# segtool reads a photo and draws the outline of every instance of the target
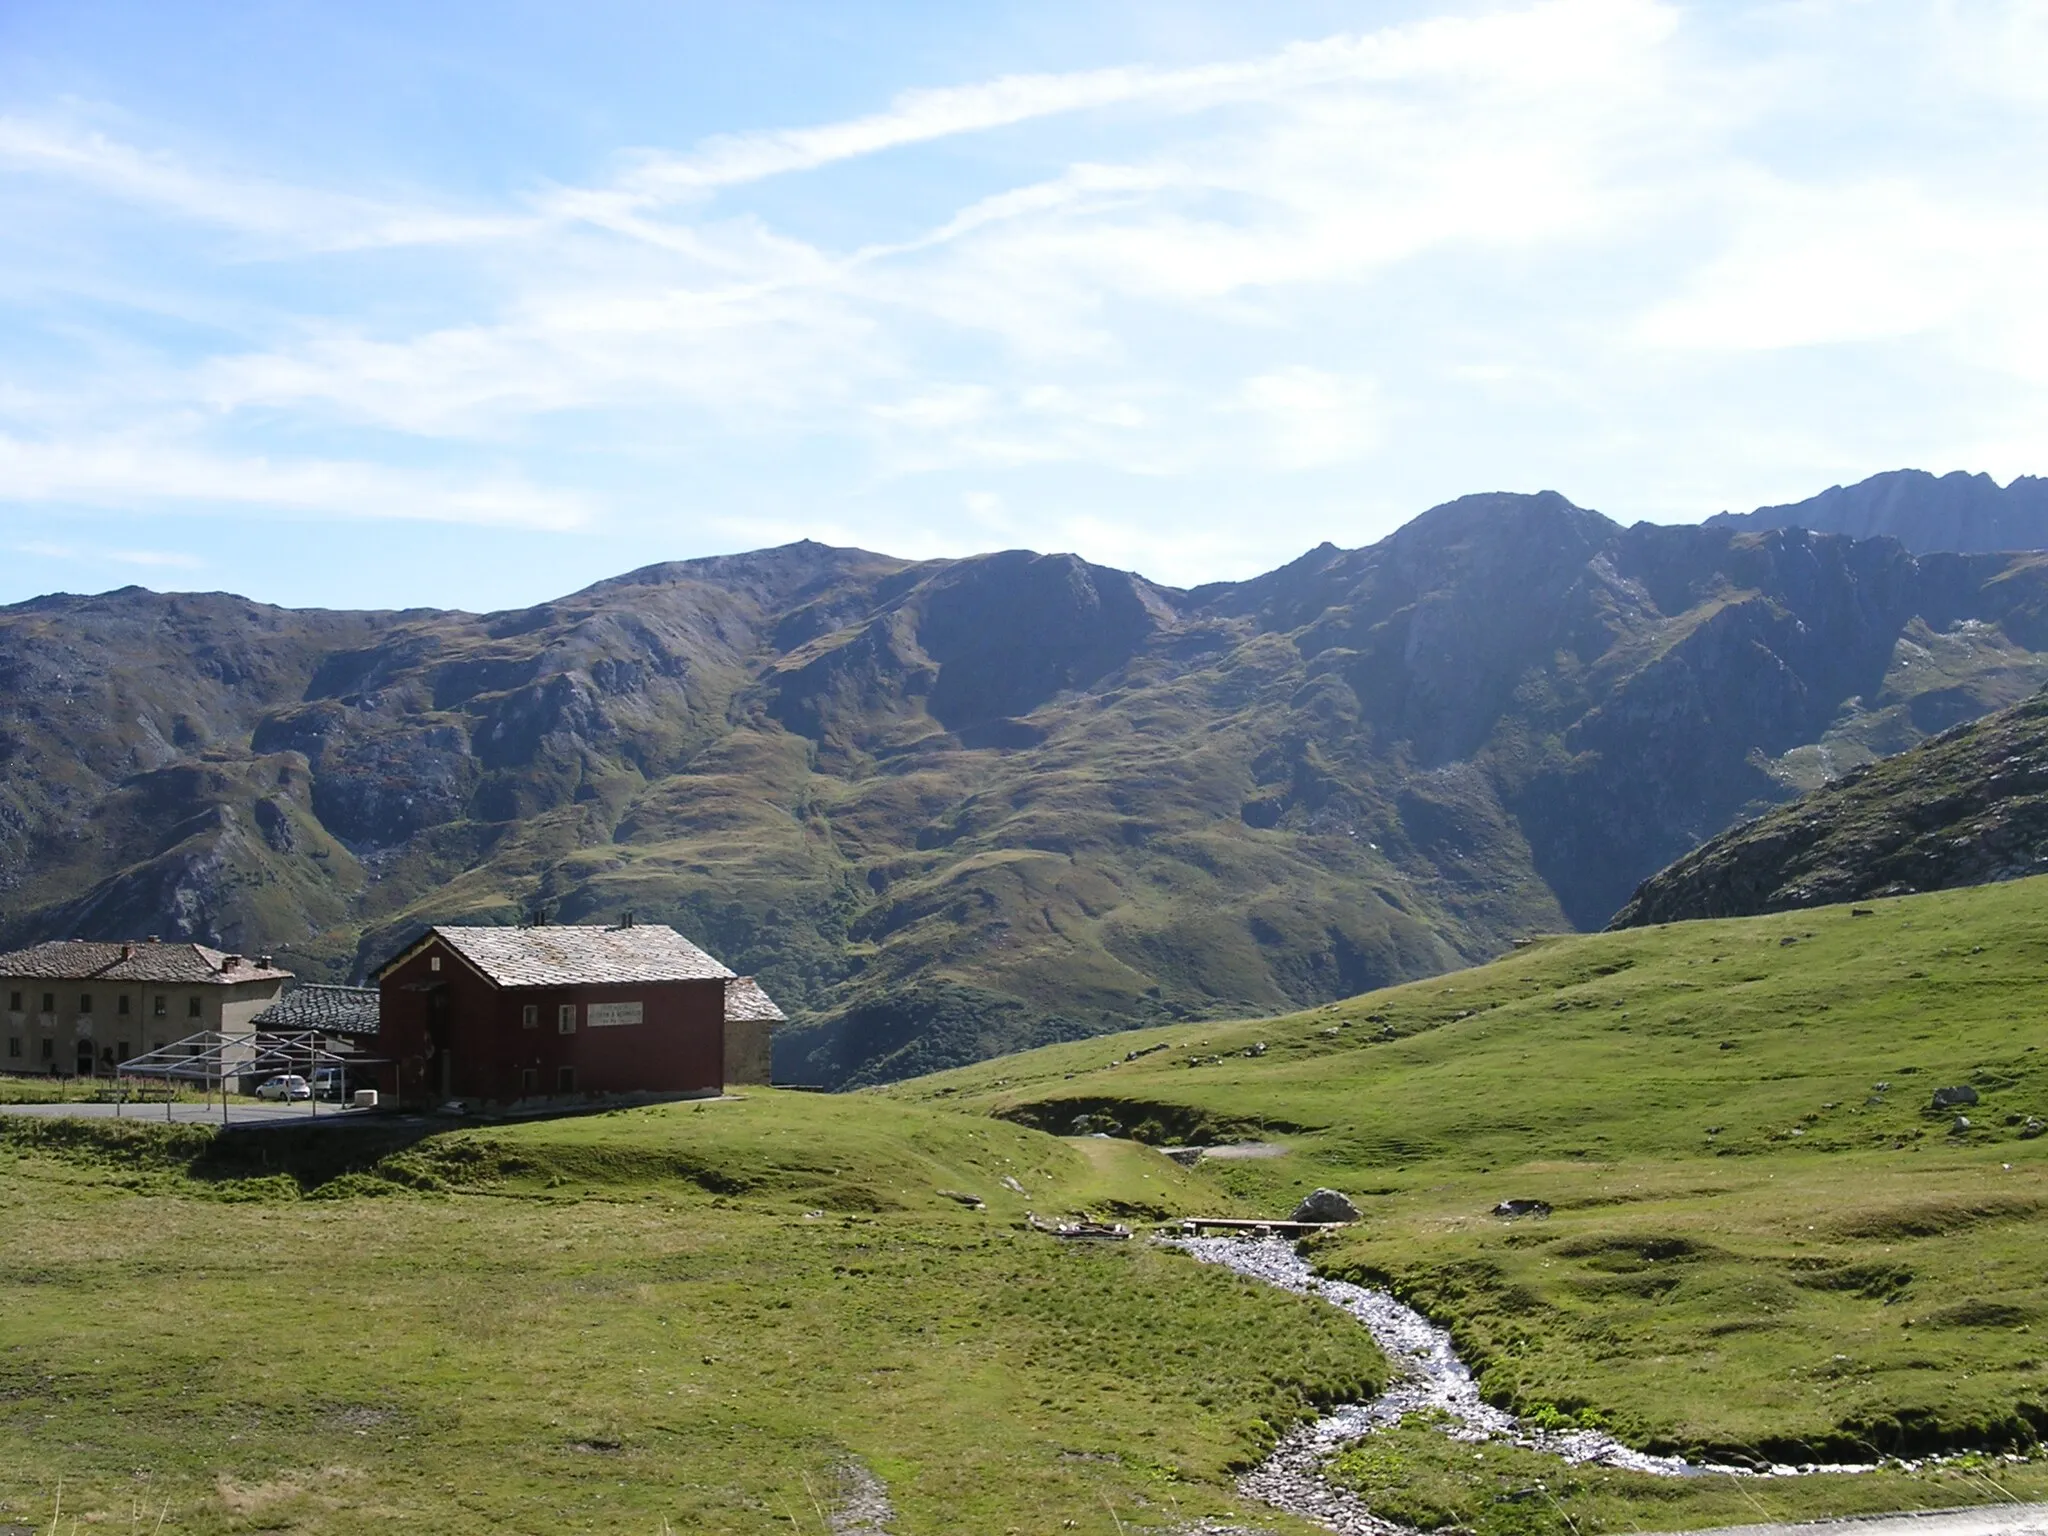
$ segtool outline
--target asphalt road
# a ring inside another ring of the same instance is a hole
[[[123,1105],[101,1102],[0,1104],[0,1114],[33,1116],[52,1118],[110,1119],[119,1118],[158,1122],[221,1124],[222,1112],[219,1103],[190,1102],[166,1104],[131,1101]],[[226,1123],[231,1127],[289,1124],[330,1124],[361,1123],[374,1113],[343,1109],[330,1102],[319,1104],[316,1117],[312,1103],[242,1102],[229,1104]]]

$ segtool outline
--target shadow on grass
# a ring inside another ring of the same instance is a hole
[[[180,1177],[232,1199],[387,1192],[400,1187],[437,1187],[431,1178],[408,1178],[406,1154],[426,1140],[455,1127],[412,1117],[368,1120],[342,1126],[264,1126],[225,1130],[209,1125],[91,1119],[0,1117],[0,1150],[133,1174]]]

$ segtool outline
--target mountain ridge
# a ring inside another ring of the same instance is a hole
[[[1861,537],[1894,537],[1916,554],[1939,552],[1987,553],[2048,548],[2048,479],[2020,475],[2001,488],[1989,475],[1955,471],[1938,477],[1925,471],[1907,469],[1883,473],[1846,487],[1838,485],[1802,502],[1763,507],[1745,514],[1723,512],[1707,520],[1708,525],[1747,529],[1798,527]]]
[[[1818,781],[2048,684],[2048,564],[2027,556],[1911,555],[1897,543],[1794,531],[1620,524],[1551,492],[1460,497],[1358,550],[1325,545],[1261,577],[1180,590],[1070,556],[1017,551],[926,562],[811,543],[644,567],[528,608],[487,614],[278,609],[227,596],[124,592],[0,609],[0,941],[159,930],[287,956],[309,978],[357,975],[429,920],[511,921],[541,905],[566,922],[634,912],[675,925],[768,985],[798,1020],[778,1049],[785,1081],[865,1082],[1112,1027],[1295,1007],[1488,958],[1531,929],[1602,925],[1641,879],[1710,835]]]

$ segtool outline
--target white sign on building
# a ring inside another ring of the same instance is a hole
[[[587,1026],[593,1028],[635,1025],[643,1023],[643,1004],[639,1001],[626,1002],[592,1003],[587,1006]]]

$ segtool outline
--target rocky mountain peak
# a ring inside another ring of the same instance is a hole
[[[2048,548],[2048,479],[2021,476],[2002,488],[1989,475],[1952,472],[1938,477],[1926,471],[1907,469],[1878,474],[1849,487],[1835,486],[1805,501],[1759,508],[1747,514],[1721,513],[1708,525],[1747,529],[1799,527],[1862,538],[1893,538],[1917,555],[1935,552],[1988,553]]]

